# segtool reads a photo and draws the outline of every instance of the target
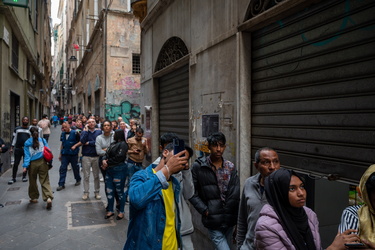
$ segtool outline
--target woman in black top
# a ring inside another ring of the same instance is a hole
[[[125,140],[124,130],[119,129],[115,131],[114,137],[114,141],[108,148],[102,162],[103,163],[102,168],[106,169],[106,174],[105,178],[107,199],[108,201],[107,213],[104,218],[107,219],[114,216],[114,197],[117,192],[120,203],[119,212],[116,218],[118,220],[124,219],[124,209],[125,205],[124,192],[125,181],[127,173],[127,166],[125,162],[128,149],[128,146]]]

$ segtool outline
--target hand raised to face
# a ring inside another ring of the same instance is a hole
[[[171,175],[178,172],[186,168],[187,163],[188,165],[189,154],[187,150],[183,150],[175,155],[173,155],[173,151],[169,152],[168,156],[166,158],[165,163],[168,167]]]

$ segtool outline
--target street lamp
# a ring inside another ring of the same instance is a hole
[[[74,62],[78,61],[78,60],[73,54],[69,59],[70,62]]]

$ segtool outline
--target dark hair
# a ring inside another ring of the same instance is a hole
[[[173,139],[179,139],[179,138],[176,133],[170,132],[166,132],[168,133],[164,133],[160,138],[160,145],[163,149],[164,147],[164,145],[168,144],[173,142]]]
[[[174,147],[173,148],[173,143],[170,143],[166,145],[164,149],[170,151],[172,151]]]
[[[189,154],[189,160],[194,154],[194,153],[193,149],[186,145],[185,146],[185,150],[187,150]],[[175,148],[174,147],[173,143],[168,143],[163,150],[166,150],[171,151]]]
[[[137,127],[136,130],[136,132],[139,132],[143,134],[144,132],[143,128],[139,127]]]
[[[42,118],[46,118],[49,117],[45,114],[43,114]]]
[[[373,191],[375,191],[375,172],[371,174],[368,179],[365,185],[366,185],[367,192],[368,194]]]
[[[35,150],[39,148],[39,132],[37,127],[31,127],[30,130],[31,135],[33,139],[33,144],[32,146],[34,150],[35,148]]]
[[[207,137],[207,141],[209,146],[218,144],[220,142],[225,145],[226,144],[226,140],[225,135],[221,132],[216,132],[211,134]]]
[[[260,161],[260,155],[262,151],[273,151],[277,153],[276,150],[273,149],[269,147],[263,147],[259,149],[258,149],[255,154],[255,159],[253,160],[257,163],[261,162]]]
[[[107,120],[104,120],[101,124],[101,130],[103,130],[103,127],[104,123],[108,122],[112,128],[112,122],[111,121],[106,119]]]
[[[125,141],[125,134],[123,129],[118,129],[116,130],[115,131],[114,136],[114,140],[117,142],[121,141]]]

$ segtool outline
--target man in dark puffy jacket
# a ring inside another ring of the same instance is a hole
[[[207,138],[208,146],[211,152],[209,156],[205,157],[201,157],[196,160],[192,167],[192,172],[195,190],[195,193],[189,201],[202,216],[202,223],[208,229],[210,237],[217,249],[230,249],[231,241],[230,239],[233,233],[233,227],[236,225],[240,198],[240,183],[236,169],[233,163],[223,158],[223,154],[226,147],[226,139],[224,133],[218,132],[212,134]]]

